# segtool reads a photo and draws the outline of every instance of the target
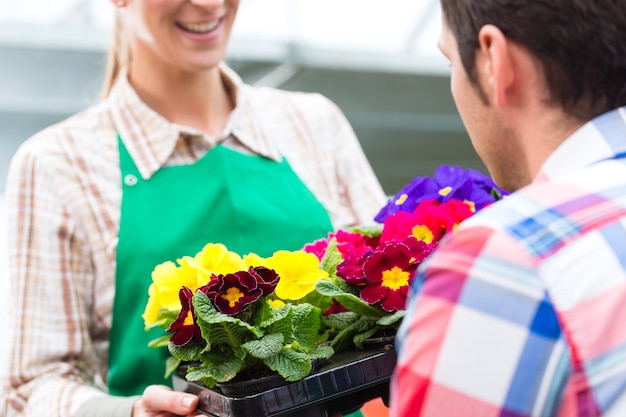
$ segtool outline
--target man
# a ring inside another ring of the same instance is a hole
[[[438,45],[451,64],[451,91],[474,146],[498,185],[515,193],[461,224],[420,269],[398,338],[399,359],[391,390],[392,416],[456,417],[471,416],[626,416],[626,106],[626,0],[441,0],[444,26]]]

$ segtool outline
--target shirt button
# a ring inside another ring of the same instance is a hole
[[[136,176],[132,174],[127,174],[124,178],[124,183],[128,186],[133,186],[137,184],[138,180]]]

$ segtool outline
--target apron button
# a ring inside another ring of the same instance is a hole
[[[132,174],[127,174],[124,178],[124,183],[128,186],[133,186],[137,184],[138,180],[136,176]]]

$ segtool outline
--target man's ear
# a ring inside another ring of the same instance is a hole
[[[509,99],[508,95],[515,79],[515,68],[511,53],[511,42],[502,32],[499,28],[491,24],[487,24],[481,28],[478,35],[479,45],[476,62],[478,79],[482,86],[491,103],[496,106],[503,106],[507,104]]]

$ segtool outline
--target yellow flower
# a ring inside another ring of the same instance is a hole
[[[144,321],[145,326],[151,325],[157,321],[158,314],[160,310],[161,306],[157,302],[156,298],[154,296],[156,291],[154,283],[150,285],[148,292],[149,299],[142,317]]]
[[[152,283],[148,289],[149,299],[143,315],[144,321],[146,325],[154,323],[161,308],[172,311],[179,311],[181,307],[180,303],[179,294],[181,287],[185,286],[195,291],[201,284],[198,279],[198,271],[193,262],[193,258],[187,257],[178,260],[179,268],[172,261],[167,261],[156,266],[152,273]]]
[[[245,263],[247,270],[249,267],[266,266],[266,259],[261,257],[258,255],[254,253],[249,253],[248,255],[244,255],[243,259]]]
[[[280,278],[279,282],[275,290],[276,295],[283,300],[299,300],[309,293],[314,290],[316,283],[321,280],[328,278],[328,273],[319,268],[319,260],[314,254],[303,251],[276,251],[271,258],[266,259],[266,266],[274,270],[279,274]]]
[[[268,298],[268,302],[271,308],[277,308],[287,305],[281,300],[269,300]]]
[[[246,265],[242,258],[237,253],[229,251],[223,244],[218,244],[208,243],[195,257],[195,261],[200,271],[201,280],[207,284],[213,274],[227,274],[232,273],[246,269]]]

